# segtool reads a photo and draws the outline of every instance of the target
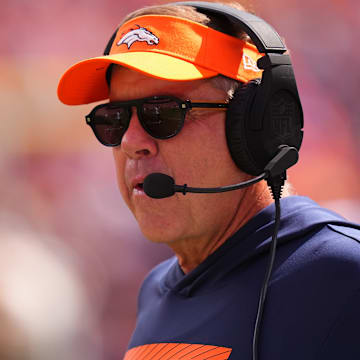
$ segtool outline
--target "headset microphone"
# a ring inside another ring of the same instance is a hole
[[[248,181],[243,182],[233,185],[211,188],[204,188],[188,187],[187,184],[181,185],[176,185],[173,178],[168,175],[161,173],[152,173],[145,178],[143,186],[144,192],[150,197],[158,199],[169,197],[175,194],[175,192],[181,192],[184,196],[187,192],[196,193],[214,193],[225,192],[239,189],[247,187],[252,185],[260,181],[265,178],[266,172],[257,177]]]
[[[187,184],[181,185],[176,185],[174,179],[168,175],[161,173],[152,173],[145,178],[143,186],[144,192],[150,197],[157,199],[169,197],[175,194],[175,192],[181,192],[184,196],[187,192],[196,193],[217,193],[231,191],[248,187],[264,179],[270,181],[284,173],[288,168],[296,163],[298,159],[298,151],[296,148],[287,146],[279,146],[279,152],[266,166],[263,173],[256,177],[250,180],[236,184],[227,186],[211,188],[204,188],[188,187]]]

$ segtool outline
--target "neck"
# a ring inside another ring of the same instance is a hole
[[[205,260],[208,256],[214,252],[230,237],[242,227],[261,210],[269,205],[273,201],[269,190],[265,182],[261,182],[241,191],[237,206],[234,210],[232,215],[224,225],[214,233],[201,238],[193,239],[183,239],[170,245],[170,246],[177,256],[179,264],[184,273],[188,273],[194,269]]]

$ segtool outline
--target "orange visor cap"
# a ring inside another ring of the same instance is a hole
[[[109,55],[92,58],[77,63],[69,68],[61,77],[58,87],[58,97],[64,103],[70,105],[79,105],[109,99],[109,89],[106,79],[106,70],[111,63],[117,64],[156,78],[177,81],[187,81],[213,77],[220,74],[244,82],[261,77],[261,72],[256,65],[258,59],[263,56],[254,45],[212,29],[196,22],[172,16],[158,15],[145,15],[131,20],[123,24],[116,33]]]

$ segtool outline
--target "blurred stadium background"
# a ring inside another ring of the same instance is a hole
[[[56,91],[58,79],[65,69],[78,60],[100,55],[120,19],[131,10],[154,3],[149,0],[116,1],[76,0],[2,0],[0,15],[0,98],[1,110],[0,133],[1,150],[0,155],[0,249],[2,270],[0,274],[0,317],[7,320],[0,328],[0,354],[11,354],[34,344],[42,343],[45,350],[29,352],[19,359],[48,359],[73,358],[62,351],[48,351],[56,342],[59,349],[71,349],[75,358],[121,359],[134,324],[136,309],[136,294],[142,279],[152,266],[171,254],[165,247],[151,244],[143,238],[134,221],[122,202],[117,189],[111,151],[98,144],[83,118],[93,106],[66,107],[57,100]],[[359,51],[357,47],[360,19],[360,3],[356,0],[255,0],[248,6],[274,26],[285,38],[292,56],[305,115],[305,137],[299,164],[289,172],[289,178],[298,194],[308,196],[356,221],[360,221],[359,153],[360,137],[360,104]],[[36,327],[40,320],[45,324]]]

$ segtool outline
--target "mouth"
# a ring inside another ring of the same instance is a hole
[[[136,183],[134,187],[135,190],[139,191],[143,191],[143,183]]]

